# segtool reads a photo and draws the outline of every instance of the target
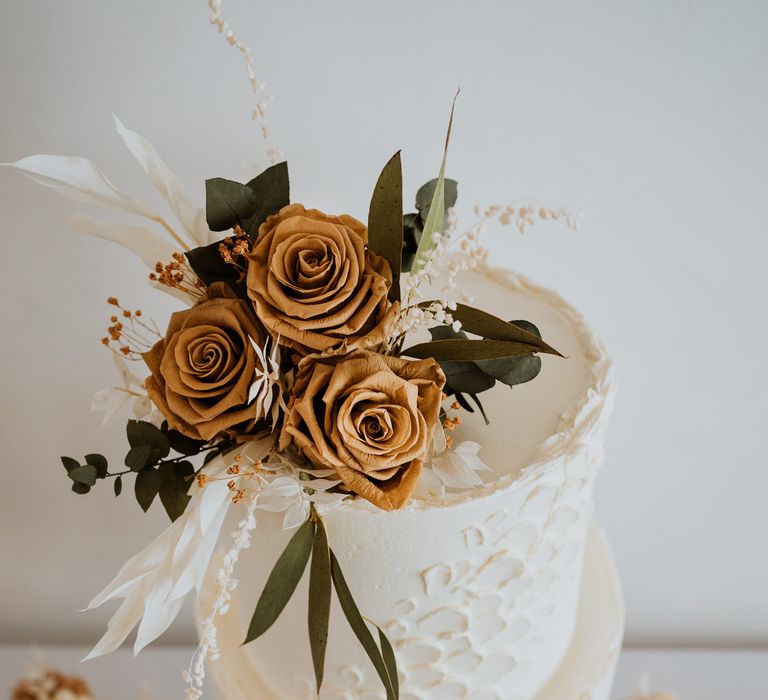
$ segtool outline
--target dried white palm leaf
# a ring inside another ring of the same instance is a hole
[[[203,209],[192,204],[185,193],[179,180],[162,159],[149,141],[139,134],[127,128],[117,117],[113,115],[117,131],[131,152],[140,164],[150,180],[161,194],[184,228],[192,244],[196,246],[206,245],[209,241],[210,232],[206,223]]]
[[[91,659],[113,651],[118,648],[138,623],[139,628],[134,646],[135,654],[167,629],[178,613],[186,595],[194,589],[199,590],[232,500],[226,479],[215,479],[227,470],[228,458],[220,456],[212,460],[203,470],[210,478],[203,488],[195,481],[190,490],[192,497],[184,513],[155,540],[123,565],[114,580],[90,602],[86,609],[93,609],[114,598],[124,598],[123,602],[110,620],[105,634],[85,659]],[[266,454],[273,440],[269,438],[253,441],[243,446],[241,452],[254,460],[259,460]]]

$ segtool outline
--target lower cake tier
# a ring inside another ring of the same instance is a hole
[[[581,583],[576,626],[571,642],[557,669],[542,689],[533,695],[518,695],[512,687],[502,699],[497,693],[480,691],[464,696],[454,688],[445,687],[433,696],[442,700],[565,700],[608,700],[623,636],[624,618],[624,605],[618,577],[606,539],[594,522],[589,528]],[[216,685],[216,697],[225,700],[299,700],[299,695],[295,698],[279,697],[266,686],[255,660],[246,646],[241,645],[243,634],[240,614],[233,599],[233,608],[218,623],[221,658],[211,665]],[[349,700],[371,700],[380,696],[354,690],[354,679],[350,678],[350,687],[343,696]],[[204,589],[200,597],[202,607],[211,591]],[[402,688],[401,698],[408,700],[412,697],[407,688]],[[429,662],[425,659],[425,672],[429,672]],[[284,653],[290,655],[293,650],[285,648]]]

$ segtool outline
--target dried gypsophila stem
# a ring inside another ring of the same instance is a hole
[[[420,329],[425,329],[436,324],[451,325],[457,333],[461,327],[460,322],[453,320],[451,313],[456,307],[457,300],[468,303],[472,303],[472,297],[458,287],[457,276],[461,271],[474,269],[479,263],[487,260],[489,251],[479,242],[489,223],[496,222],[504,226],[515,225],[523,235],[527,226],[533,225],[538,221],[554,221],[563,220],[568,228],[578,229],[581,213],[564,206],[537,203],[528,200],[514,202],[504,205],[492,205],[483,210],[478,206],[473,207],[477,220],[462,233],[458,233],[455,213],[450,209],[445,233],[434,233],[436,245],[429,255],[423,267],[409,279],[403,304],[390,336],[388,347],[390,351],[400,348],[406,336]],[[442,277],[444,279],[440,297],[426,308],[418,305],[425,301],[423,289]],[[449,254],[457,251],[461,254],[457,256]]]
[[[221,0],[208,0],[208,6],[211,11],[210,22],[224,36],[228,43],[240,53],[244,60],[251,90],[256,100],[255,106],[251,113],[251,119],[258,125],[261,136],[266,144],[267,154],[272,165],[283,159],[283,153],[278,149],[270,145],[271,131],[267,119],[267,104],[273,97],[263,94],[267,84],[260,81],[256,76],[252,51],[234,34],[228,21],[221,13]]]
[[[117,308],[120,313],[111,315],[106,337],[102,337],[100,342],[114,353],[127,359],[138,360],[144,352],[148,351],[161,336],[160,332],[155,323],[150,320],[151,325],[144,321],[141,309],[131,310],[123,307],[115,297],[109,297],[106,303]]]
[[[172,260],[166,264],[159,260],[155,264],[155,271],[149,274],[149,280],[154,283],[172,288],[180,291],[196,300],[203,298],[205,294],[205,286],[201,279],[195,274],[184,255],[177,251],[172,254]]]
[[[568,207],[537,202],[529,200],[522,200],[503,205],[491,205],[484,210],[477,206],[473,207],[476,216],[484,221],[496,220],[503,226],[515,225],[521,234],[525,233],[527,226],[535,225],[537,221],[557,221],[563,218],[567,227],[573,229],[578,229],[583,212],[576,212]]]
[[[249,237],[239,225],[236,225],[233,230],[233,235],[223,238],[218,246],[218,252],[224,262],[237,270],[241,280],[247,275],[248,263],[247,257],[251,250],[251,245]]]

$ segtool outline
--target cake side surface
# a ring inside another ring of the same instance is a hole
[[[573,636],[595,475],[602,459],[602,445],[613,396],[612,368],[602,345],[576,311],[555,294],[509,272],[487,268],[467,274],[463,282],[488,310],[507,318],[530,318],[568,359],[545,357],[542,373],[532,384],[514,388],[498,387],[482,396],[492,422],[487,428],[478,415],[467,418],[455,438],[480,442],[481,456],[493,470],[491,479],[477,489],[417,499],[400,511],[384,513],[357,499],[325,513],[329,536],[362,613],[385,629],[396,650],[404,700],[495,699],[534,699],[560,663]],[[296,643],[307,623],[305,580],[270,633],[245,648],[261,684],[282,700],[299,700],[316,697],[308,645]],[[322,700],[383,697],[379,679],[334,601]],[[244,615],[251,611],[271,567],[291,534],[282,532],[279,518],[261,514],[254,538],[258,543],[239,564],[238,606]],[[243,675],[243,669],[226,668],[226,657],[218,663],[217,673]],[[228,633],[243,638],[247,620],[241,620],[237,629],[228,623]]]

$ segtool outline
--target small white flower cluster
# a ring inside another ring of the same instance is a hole
[[[447,447],[444,432],[437,430],[435,436],[432,456],[425,462],[419,486],[420,495],[444,496],[447,488],[458,489],[467,489],[482,485],[483,481],[477,472],[491,471],[479,456],[480,444],[469,441],[464,441],[452,447]]]
[[[452,208],[448,217],[446,232],[433,234],[434,246],[426,256],[421,266],[408,277],[405,287],[404,302],[391,334],[390,347],[394,347],[402,338],[418,330],[441,324],[450,325],[457,333],[461,328],[461,323],[453,318],[451,312],[455,311],[457,302],[472,302],[471,296],[459,288],[457,280],[459,273],[476,268],[479,264],[487,259],[488,251],[480,242],[482,227],[474,225],[461,234],[457,232],[458,220]],[[423,306],[428,288],[432,289],[437,281],[442,281],[439,299],[430,299],[431,303],[427,306]],[[458,246],[461,256],[452,254]]]
[[[251,50],[241,42],[232,30],[229,23],[223,16],[221,12],[221,0],[208,0],[208,6],[211,11],[210,22],[224,36],[228,43],[242,55],[245,63],[251,90],[256,98],[256,104],[251,113],[251,119],[259,125],[261,136],[267,143],[272,135],[267,120],[267,103],[273,98],[264,94],[266,85],[257,78],[255,71],[253,58]],[[267,154],[272,164],[279,162],[284,155],[279,149],[267,146]]]
[[[251,533],[257,523],[253,511],[256,505],[255,500],[249,506],[244,519],[239,522],[237,530],[232,533],[233,543],[222,559],[222,564],[216,573],[217,592],[209,615],[200,623],[200,642],[188,669],[183,672],[182,676],[187,685],[185,700],[196,700],[202,696],[202,687],[205,676],[205,663],[207,659],[216,660],[220,655],[217,638],[216,617],[225,615],[229,609],[232,591],[236,588],[238,581],[234,576],[234,569],[242,551],[251,546]]]
[[[310,473],[303,471],[288,458],[280,453],[273,453],[269,461],[263,464],[262,469],[272,472],[272,477],[256,497],[256,509],[284,514],[283,525],[284,530],[292,529],[304,523],[309,516],[312,503],[326,509],[335,506],[351,494],[330,492],[332,488],[339,485],[342,481],[327,478],[337,475],[334,470],[314,470]]]
[[[455,310],[457,301],[472,303],[472,297],[460,289],[457,278],[460,272],[473,269],[488,259],[489,251],[479,242],[489,223],[497,222],[505,226],[516,225],[522,235],[527,227],[539,221],[555,221],[563,219],[569,229],[577,229],[581,215],[567,207],[535,203],[527,201],[500,205],[491,205],[484,210],[476,205],[473,210],[478,219],[462,233],[458,233],[457,218],[454,209],[449,209],[446,232],[433,234],[433,248],[427,255],[422,266],[410,275],[405,286],[404,302],[390,336],[389,349],[393,348],[407,335],[437,324],[451,325],[457,333],[461,325],[453,320],[450,312]],[[437,281],[442,281],[439,298],[427,307],[420,306],[425,300],[426,288],[432,288]]]

